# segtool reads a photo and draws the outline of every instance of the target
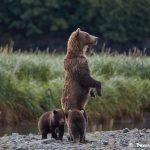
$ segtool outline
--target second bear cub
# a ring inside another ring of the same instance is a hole
[[[42,139],[47,138],[47,134],[50,133],[51,133],[52,137],[53,138],[57,140],[62,140],[64,133],[64,132],[65,116],[62,110],[60,109],[54,109],[54,110],[46,112],[39,118],[38,124],[38,128],[40,132],[42,135]]]
[[[67,123],[69,135],[68,139],[71,141],[75,142],[76,144],[76,142],[85,143],[85,135],[87,124],[87,122],[84,116],[84,112],[85,114],[84,110],[72,109],[74,110],[69,110],[67,116]]]

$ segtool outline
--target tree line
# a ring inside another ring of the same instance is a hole
[[[103,38],[108,39],[114,42],[118,42],[125,43],[123,42],[141,41],[144,37],[149,37],[150,33],[150,1],[148,0],[100,0],[75,0],[73,1],[67,0],[9,0],[1,0],[0,9],[0,34],[9,37],[9,35],[30,37],[33,35],[42,35],[48,33],[68,33],[72,31],[77,27],[90,32],[100,34]]]

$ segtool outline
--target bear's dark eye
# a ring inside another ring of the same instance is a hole
[[[87,39],[89,36],[87,33],[86,35]]]

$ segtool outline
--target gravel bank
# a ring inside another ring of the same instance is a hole
[[[143,150],[150,150],[150,129],[146,129],[140,130],[136,129],[130,130],[126,128],[126,129],[114,131],[103,131],[99,132],[89,133],[86,134],[86,139],[89,141],[85,144],[76,144],[68,142],[66,135],[66,133],[62,141],[57,141],[48,137],[48,139],[42,140],[40,135],[29,134],[27,135],[21,135],[17,133],[12,133],[12,135],[0,137],[0,150],[136,150],[134,149]]]

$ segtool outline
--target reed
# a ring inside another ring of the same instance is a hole
[[[1,109],[0,121],[8,123],[17,122],[22,119],[35,119],[45,111],[55,108],[60,107],[60,100],[62,92],[64,77],[63,62],[64,54],[57,55],[59,54],[40,53],[42,52],[34,53],[19,53],[21,52],[14,53],[7,48],[0,48],[0,111]],[[88,113],[91,118],[95,118],[95,115],[108,118],[118,118],[120,119],[124,117],[138,118],[143,111],[150,111],[150,57],[143,55],[130,55],[122,55],[116,54],[102,53],[100,54],[96,54],[88,58],[93,76],[94,77],[102,82],[102,96],[94,98],[89,98],[89,102],[86,108]]]

